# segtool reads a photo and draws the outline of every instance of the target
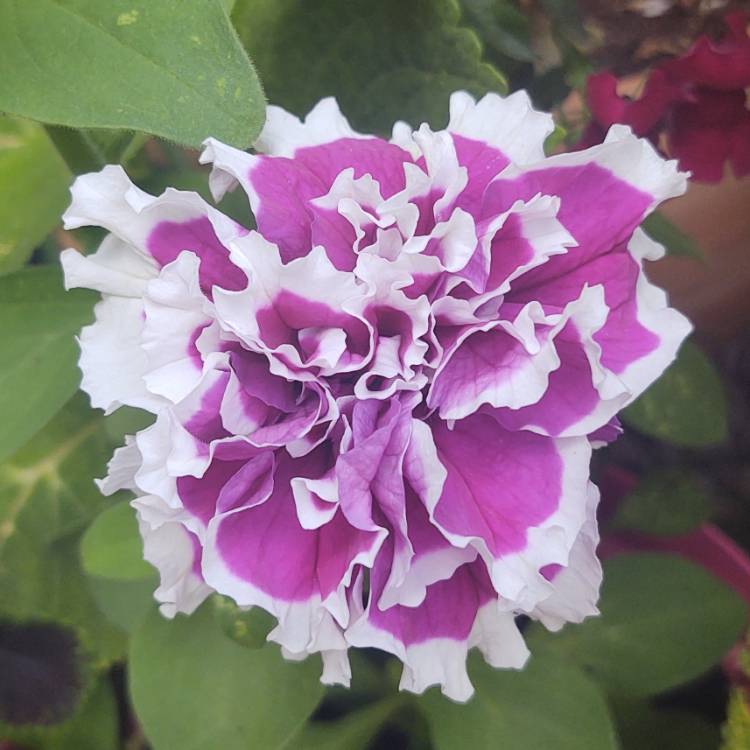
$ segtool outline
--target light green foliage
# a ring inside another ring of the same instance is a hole
[[[57,224],[68,200],[68,186],[71,176],[65,164],[49,140],[42,126],[31,122],[0,116],[0,225],[0,275],[17,270],[28,260],[33,250]]]
[[[320,660],[314,656],[301,663],[285,663],[275,644],[256,651],[243,648],[225,636],[214,619],[210,607],[204,606],[189,618],[180,616],[169,622],[154,610],[131,639],[130,658],[130,691],[136,710],[154,750],[204,750],[212,746],[224,750],[246,750],[250,746],[271,750],[283,747],[312,712],[322,696],[322,687],[319,682]]]
[[[115,580],[132,581],[150,577],[153,570],[151,566],[143,560],[142,543],[135,516],[135,512],[125,500],[107,508],[96,518],[83,535],[81,543],[81,554],[83,569],[87,574]]]
[[[61,411],[42,433],[0,467],[0,614],[20,620],[42,616],[74,626],[87,646],[105,663],[122,654],[123,634],[104,619],[89,591],[79,563],[78,542],[79,533],[106,503],[91,479],[102,474],[111,449],[104,436],[102,419],[87,408],[83,396],[79,396]]]
[[[494,670],[478,658],[472,658],[470,675],[477,692],[466,705],[452,703],[433,688],[420,701],[430,723],[432,738],[436,750],[496,750],[500,748],[522,748],[530,750],[614,750],[617,746],[614,730],[604,698],[595,685],[577,668],[546,653],[542,658],[533,656],[523,671]]]
[[[667,536],[685,534],[695,529],[709,518],[713,507],[699,478],[683,468],[656,472],[643,479],[637,487],[622,500],[609,526],[614,529],[636,531],[647,534]]]
[[[689,341],[683,344],[675,362],[668,368],[662,377],[620,415],[625,423],[648,435],[680,446],[697,447],[719,443],[728,438],[728,407],[722,383],[714,367],[698,347]]]
[[[209,135],[241,147],[247,147],[259,132],[264,118],[264,102],[260,85],[251,64],[236,37],[219,0],[33,0],[0,0],[0,110],[55,124],[75,127],[143,130],[195,147]]]
[[[464,88],[477,95],[507,89],[502,74],[482,60],[480,41],[474,32],[460,24],[460,10],[456,0],[412,0],[406,5],[400,0],[383,0],[375,3],[364,0],[324,0],[312,4],[297,0],[237,0],[232,17],[248,51],[258,68],[270,103],[282,106],[299,115],[305,115],[322,96],[335,95],[343,111],[355,127],[386,134],[396,120],[404,120],[417,127],[424,120],[436,127],[447,123],[449,93]]]
[[[74,336],[91,318],[95,294],[77,289],[67,294],[63,289],[61,271],[55,267],[35,267],[0,278],[0,300],[3,316],[0,332],[0,395],[0,460],[11,454],[51,418],[74,393],[80,381],[80,374],[76,366],[78,351]]]
[[[599,607],[602,614],[577,626],[569,626],[556,634],[549,634],[536,627],[530,635],[531,648],[549,649],[584,668],[612,693],[634,696],[646,696],[656,694],[695,678],[720,661],[736,640],[747,622],[747,608],[737,595],[703,569],[674,555],[644,554],[623,555],[612,558],[604,565],[604,581]]]

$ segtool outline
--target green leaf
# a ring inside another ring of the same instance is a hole
[[[0,0],[0,110],[51,123],[79,128],[104,128],[141,130],[196,147],[209,135],[243,148],[249,145],[260,131],[264,117],[263,94],[253,68],[230,25],[225,10],[218,0],[55,0]]]
[[[132,634],[139,626],[154,604],[154,592],[159,584],[157,574],[153,570],[151,575],[147,578],[138,580],[116,580],[87,575],[88,588],[99,610],[109,622],[128,634]]]
[[[83,568],[87,574],[116,580],[137,580],[150,577],[154,570],[143,558],[143,547],[134,511],[127,501],[122,501],[104,510],[87,529],[81,540],[81,556]]]
[[[654,212],[643,221],[642,228],[653,240],[665,246],[669,255],[697,258],[703,258],[703,254],[698,245],[691,237],[683,232],[662,214],[658,212]]]
[[[108,679],[103,676],[90,694],[81,709],[72,720],[46,739],[41,747],[45,750],[117,750],[120,746],[118,739],[118,712],[113,689]]]
[[[253,607],[248,610],[240,609],[230,598],[216,595],[212,599],[214,615],[224,634],[240,645],[252,649],[262,648],[266,643],[266,638],[276,624],[273,617],[260,607]]]
[[[643,701],[615,701],[613,707],[622,750],[717,750],[720,740],[718,728],[699,716],[683,710],[656,708]]]
[[[405,6],[401,0],[383,0],[375,3],[364,0],[323,0],[310,5],[296,0],[238,0],[232,13],[236,28],[259,70],[270,101],[302,116],[324,96],[336,95],[342,110],[355,127],[376,132],[389,132],[395,120],[405,120],[417,126],[425,120],[436,127],[447,122],[449,93],[463,88],[479,96],[489,91],[506,91],[504,76],[482,60],[480,40],[472,30],[459,25],[460,9],[456,0],[413,0]]]
[[[709,519],[713,507],[701,483],[701,477],[682,468],[657,472],[648,476],[631,492],[620,503],[615,514],[610,523],[610,528],[617,530],[625,530],[663,536],[679,535],[689,533]]]
[[[622,419],[630,426],[650,436],[679,446],[690,447],[701,447],[722,442],[728,438],[728,409],[726,397],[720,378],[710,361],[691,341],[682,344],[676,360],[656,382],[630,406],[621,413]]]
[[[123,444],[126,435],[132,435],[149,426],[154,422],[154,415],[150,412],[132,407],[122,406],[115,411],[105,416],[105,427],[108,437],[115,445],[119,446]]]
[[[6,117],[0,117],[0,219],[0,274],[6,274],[22,267],[36,247],[56,225],[68,201],[68,187],[71,175],[40,125]]]
[[[604,583],[599,605],[601,615],[555,634],[549,634],[536,627],[529,634],[530,647],[553,651],[587,670],[612,693],[640,697],[656,694],[695,678],[719,662],[732,646],[745,626],[747,618],[746,606],[735,593],[700,567],[674,555],[662,554],[627,554],[613,557],[604,564]]]
[[[525,14],[511,3],[504,0],[461,0],[461,4],[465,12],[466,18],[479,35],[487,49],[502,57],[521,62],[533,62],[535,57],[531,47],[530,16]]]
[[[522,671],[494,670],[478,658],[472,658],[471,678],[477,692],[465,706],[452,703],[432,688],[420,701],[431,727],[432,738],[436,750],[496,750],[500,748],[522,748],[530,750],[614,750],[617,746],[606,703],[598,688],[577,668],[546,654],[544,659],[533,657]]]
[[[34,267],[0,278],[0,300],[3,312],[3,324],[0,328],[0,412],[4,416],[0,422],[0,460],[4,459],[25,442],[59,410],[78,388],[80,377],[77,367],[78,350],[74,337],[82,325],[90,320],[95,297],[93,293],[81,290],[65,292],[59,267]]]
[[[104,664],[119,656],[123,645],[123,633],[105,620],[90,593],[79,563],[79,533],[106,503],[91,479],[103,474],[110,451],[101,417],[86,407],[84,397],[80,394],[69,403],[43,431],[0,467],[0,613],[19,619],[45,617],[76,627],[85,645],[97,654]]]
[[[154,610],[131,639],[129,680],[131,696],[139,719],[155,750],[202,750],[213,747],[229,750],[247,750],[249,746],[271,750],[282,747],[314,710],[322,695],[322,687],[319,682],[320,662],[316,657],[300,663],[283,662],[278,645],[273,644],[256,651],[243,648],[225,637],[214,620],[210,607],[204,606],[193,615],[168,621]]]
[[[365,708],[348,713],[336,720],[311,722],[285,746],[283,750],[336,750],[361,750],[366,747],[392,715],[404,702],[404,698],[396,697],[376,703]]]

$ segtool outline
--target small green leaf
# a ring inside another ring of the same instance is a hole
[[[363,0],[323,0],[310,5],[293,0],[237,0],[232,17],[245,46],[258,67],[270,101],[302,116],[324,96],[336,96],[345,115],[356,127],[373,132],[389,132],[395,120],[405,120],[416,126],[425,121],[436,127],[447,122],[449,93],[463,88],[476,95],[508,89],[503,75],[481,59],[481,43],[474,31],[460,25],[460,9],[456,0],[410,0],[407,13],[401,0],[384,0],[374,3]]]
[[[472,658],[471,678],[477,691],[466,705],[453,704],[433,688],[420,701],[431,727],[432,739],[436,750],[496,750],[500,748],[522,748],[532,750],[614,750],[617,745],[607,706],[598,688],[576,667],[545,654],[544,659],[533,656],[523,671],[494,670],[478,658]]]
[[[150,577],[154,570],[143,558],[143,547],[134,511],[127,501],[122,501],[106,509],[96,518],[83,535],[81,543],[81,556],[83,568],[87,574],[109,579],[131,581]]]
[[[256,75],[231,26],[219,0],[108,0],[0,0],[0,110],[58,125],[80,128],[103,128],[141,130],[196,147],[209,135],[243,148],[248,146],[259,133],[264,117],[264,98]]]
[[[36,247],[56,225],[69,199],[68,191],[71,175],[40,125],[33,123],[0,116],[0,229],[0,274],[6,274],[22,267]]]
[[[630,406],[620,414],[625,423],[650,436],[679,446],[690,447],[701,447],[722,442],[728,438],[728,408],[725,394],[720,378],[710,361],[691,341],[683,344],[676,360],[656,382]]]
[[[231,599],[216,594],[212,599],[214,614],[221,628],[226,635],[241,646],[252,649],[262,648],[266,643],[266,638],[276,624],[274,618],[260,607],[254,607],[248,610],[240,609]]]
[[[620,503],[610,525],[611,529],[634,531],[649,534],[665,536],[686,534],[694,530],[710,517],[712,506],[699,477],[684,469],[675,469],[650,474],[631,492]]]
[[[3,311],[3,324],[0,328],[0,412],[4,416],[0,422],[0,461],[23,444],[59,410],[78,388],[80,374],[77,368],[78,349],[74,337],[82,325],[91,320],[95,294],[82,290],[64,291],[60,269],[56,267],[34,267],[0,278],[0,299]]]
[[[702,258],[703,254],[695,240],[683,232],[660,212],[654,212],[643,221],[642,228],[653,240],[663,245],[669,255],[697,258]]]
[[[154,601],[154,592],[159,585],[158,576],[154,570],[148,578],[136,580],[117,580],[87,575],[88,588],[99,610],[109,622],[129,634],[133,633],[140,625],[145,616],[152,608]]]
[[[662,554],[629,554],[616,556],[605,562],[603,587],[599,606],[601,615],[551,635],[535,627],[529,634],[530,649],[552,650],[587,670],[612,693],[638,697],[653,695],[686,682],[700,675],[720,661],[736,641],[747,622],[747,608],[735,593],[700,567],[674,555]]]
[[[322,687],[319,682],[320,660],[312,657],[301,663],[284,662],[277,645],[271,644],[260,650],[245,649],[226,638],[214,620],[210,607],[204,606],[193,615],[168,621],[155,611],[147,617],[131,640],[129,677],[131,696],[139,719],[154,750],[204,750],[209,747],[224,750],[247,750],[248,746],[272,750],[283,747],[315,709],[322,695]]]

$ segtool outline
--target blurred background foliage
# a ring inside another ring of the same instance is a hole
[[[105,499],[91,478],[103,476],[107,459],[123,437],[147,424],[147,416],[129,408],[108,417],[91,410],[78,389],[76,331],[92,319],[93,294],[63,291],[57,258],[70,245],[88,253],[102,240],[95,230],[63,231],[59,222],[74,175],[119,161],[143,189],[159,192],[169,184],[208,196],[196,149],[207,135],[249,148],[263,124],[265,99],[303,116],[322,96],[335,95],[356,128],[386,134],[396,119],[442,127],[450,91],[465,89],[478,95],[527,88],[540,108],[554,109],[559,126],[547,144],[551,152],[575,143],[588,119],[582,92],[588,74],[604,65],[621,76],[685,51],[697,36],[717,24],[717,3],[659,1],[660,15],[644,15],[647,0],[0,0],[0,750],[454,750],[467,747],[559,750],[727,750],[750,747],[749,660],[741,644],[750,600],[750,341],[746,286],[736,291],[748,258],[750,226],[740,206],[738,233],[715,241],[708,228],[684,220],[677,202],[643,226],[669,256],[652,268],[683,308],[694,316],[698,331],[666,375],[623,414],[623,438],[596,456],[595,475],[603,491],[601,554],[606,562],[600,617],[553,635],[530,623],[524,626],[534,654],[526,671],[494,672],[478,660],[470,662],[477,695],[467,706],[452,705],[433,688],[423,698],[397,692],[399,664],[379,652],[353,652],[353,689],[322,689],[315,657],[299,665],[283,661],[276,646],[263,646],[270,620],[258,611],[241,612],[227,599],[215,598],[191,618],[161,619],[151,597],[156,573],[141,558],[140,538],[125,493]],[[730,177],[723,193],[697,193],[700,205],[745,206],[750,193]],[[245,202],[230,194],[220,205],[227,213],[250,225]]]

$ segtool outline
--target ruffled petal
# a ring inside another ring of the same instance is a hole
[[[494,667],[521,668],[528,657],[528,651],[510,613],[499,608],[485,569],[481,563],[464,564],[449,579],[435,583],[428,588],[424,599],[418,607],[395,606],[383,611],[376,606],[386,573],[388,554],[385,548],[382,557],[377,561],[371,577],[371,591],[367,610],[346,631],[347,642],[360,647],[376,647],[399,656],[404,665],[400,687],[419,694],[437,683],[446,696],[457,701],[467,701],[474,692],[466,670],[466,656],[471,647],[478,646]]]
[[[141,345],[143,322],[143,303],[141,299],[111,296],[101,300],[94,308],[95,322],[83,328],[78,339],[81,351],[79,365],[83,374],[81,386],[90,396],[92,407],[104,409],[107,414],[124,405],[140,408],[154,412],[158,411],[165,403],[163,399],[147,389],[144,377],[148,369],[148,359]]]
[[[566,564],[573,544],[585,519],[589,461],[591,449],[586,438],[551,439],[528,432],[507,432],[488,415],[476,415],[456,422],[451,431],[443,422],[433,421],[431,425],[439,459],[447,473],[440,497],[434,507],[428,507],[431,519],[455,546],[471,545],[476,548],[488,567],[495,590],[514,608],[528,612],[550,593],[550,585],[538,571],[548,564]]]
[[[160,197],[154,197],[134,186],[120,166],[107,165],[101,172],[86,174],[77,178],[71,189],[72,203],[63,216],[66,229],[95,225],[104,227],[145,256],[150,256],[160,267],[171,262],[184,250],[193,251],[201,260],[201,287],[207,295],[215,284],[230,289],[241,288],[247,281],[238,268],[229,262],[227,246],[231,239],[247,231],[204,202],[197,193],[179,191],[169,188]]]
[[[148,282],[158,274],[158,267],[153,258],[141,252],[111,233],[104,239],[96,252],[86,256],[73,249],[66,249],[60,255],[64,273],[66,289],[78,288],[90,288],[105,294],[127,297],[141,297]]]

